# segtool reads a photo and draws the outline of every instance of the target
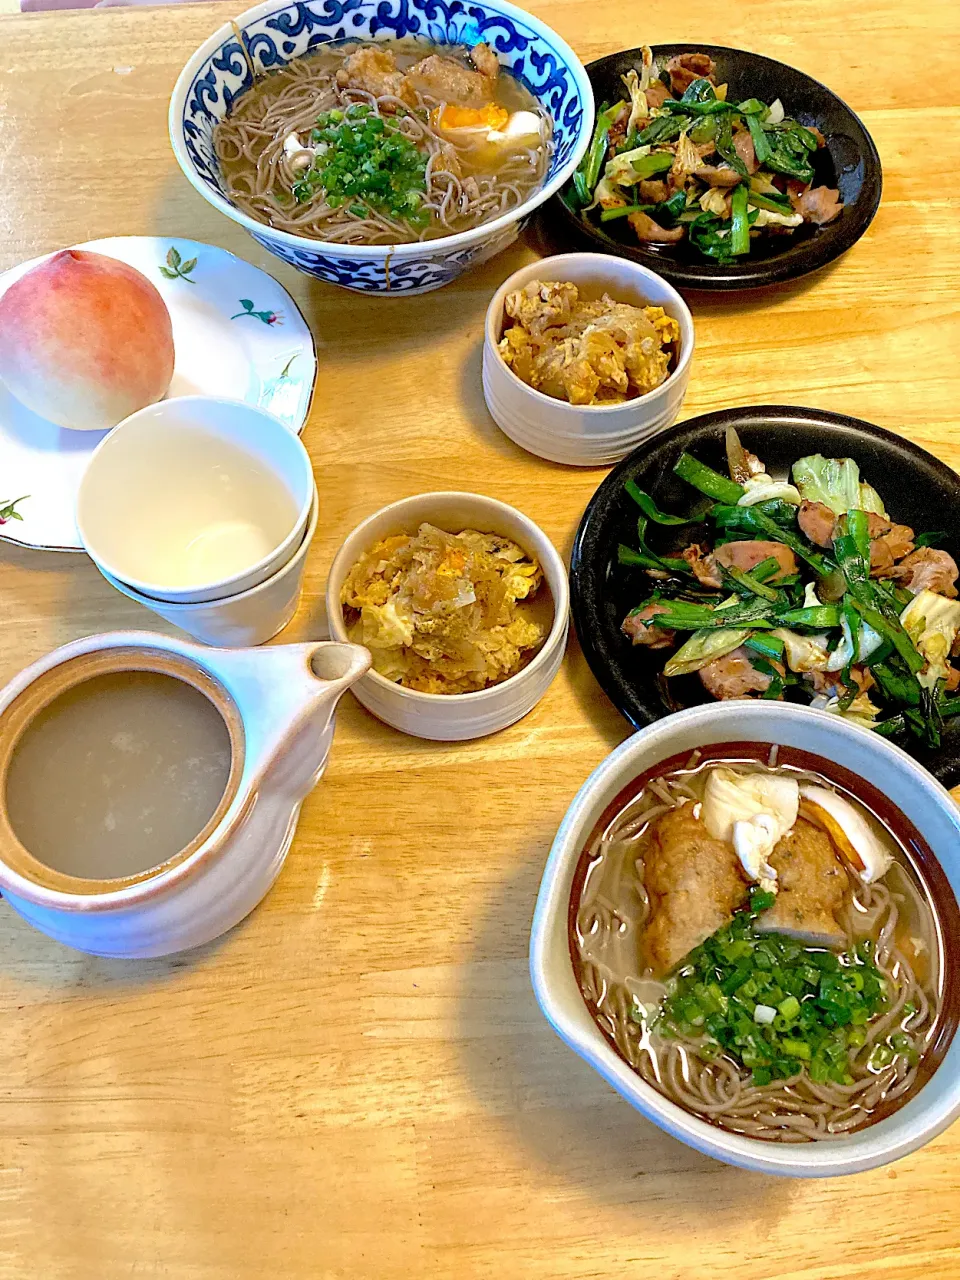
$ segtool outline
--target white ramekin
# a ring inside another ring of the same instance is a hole
[[[602,1035],[586,1008],[573,971],[568,935],[568,908],[575,869],[594,825],[623,787],[645,770],[674,755],[715,743],[761,741],[809,751],[858,775],[891,800],[916,827],[935,853],[955,895],[960,896],[960,810],[944,787],[906,753],[879,736],[832,714],[794,705],[740,700],[691,708],[669,716],[633,735],[606,758],[581,787],[558,830],[544,871],[532,928],[530,963],[533,986],[541,1009],[558,1034],[636,1109],[667,1132],[707,1155],[748,1169],[794,1177],[823,1177],[856,1173],[877,1167],[914,1151],[944,1130],[960,1113],[960,1034],[954,1038],[936,1072],[903,1107],[873,1125],[834,1141],[782,1145],[731,1133],[696,1117],[657,1092],[629,1067]]]
[[[604,466],[616,463],[654,433],[672,424],[679,414],[689,380],[694,344],[692,315],[679,293],[655,272],[629,260],[597,253],[570,253],[532,262],[509,277],[494,294],[487,311],[483,349],[483,389],[488,409],[502,431],[524,449],[553,462],[586,466]],[[675,367],[663,385],[638,398],[618,404],[581,407],[549,396],[528,386],[505,364],[497,348],[504,329],[506,295],[534,280],[565,281],[611,293],[616,300],[641,305],[660,305],[680,326],[680,353]]]
[[[557,673],[564,653],[568,626],[569,590],[564,563],[543,531],[519,511],[492,498],[473,493],[439,492],[417,495],[394,503],[368,517],[346,538],[331,567],[326,592],[326,606],[331,638],[348,641],[341,603],[341,591],[345,579],[362,552],[389,534],[414,533],[424,521],[451,532],[469,528],[508,536],[539,560],[553,599],[554,619],[546,641],[527,666],[504,682],[478,692],[443,696],[406,689],[371,670],[353,688],[358,700],[377,717],[404,733],[431,740],[446,741],[473,739],[497,732],[524,717],[543,696]]]

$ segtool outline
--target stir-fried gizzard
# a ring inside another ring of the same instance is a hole
[[[960,712],[960,669],[950,661],[960,653],[960,601],[957,597],[958,566],[949,552],[936,548],[943,534],[917,533],[889,517],[880,494],[861,478],[856,461],[812,455],[795,461],[789,482],[774,480],[731,428],[727,434],[728,475],[720,474],[685,452],[673,470],[703,496],[687,515],[666,513],[630,479],[624,486],[639,508],[638,548],[619,547],[619,564],[639,569],[656,584],[623,621],[622,630],[634,645],[673,650],[663,669],[667,678],[696,673],[714,698],[792,698],[847,717],[887,735],[910,732],[930,745],[938,745],[943,720]],[[697,527],[698,536],[676,554],[659,554],[647,544],[649,525]]]
[[[685,53],[672,58],[661,71],[645,45],[640,68],[622,77],[628,98],[600,108],[591,144],[565,198],[586,219],[597,216],[604,225],[624,219],[641,243],[670,244],[686,239],[704,255],[723,263],[748,254],[756,237],[789,235],[805,222],[821,225],[831,222],[843,210],[838,190],[815,184],[814,156],[826,143],[820,131],[787,116],[779,99],[768,105],[756,98],[728,101],[728,85],[718,84],[715,63],[704,53]]]

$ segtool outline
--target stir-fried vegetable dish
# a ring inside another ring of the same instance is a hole
[[[721,263],[749,254],[758,237],[789,236],[804,223],[828,224],[842,212],[839,190],[815,183],[814,156],[826,143],[819,129],[786,116],[779,98],[769,105],[754,97],[741,101],[728,100],[728,85],[718,83],[714,61],[704,53],[681,53],[659,68],[649,47],[643,46],[641,66],[622,77],[628,97],[600,108],[592,142],[564,198],[586,220],[597,219],[604,225],[625,221],[640,242],[667,245],[687,239],[699,252]]]
[[[702,496],[687,514],[666,513],[630,479],[625,488],[638,507],[638,547],[619,546],[619,564],[640,570],[652,588],[622,622],[622,632],[636,645],[673,650],[662,671],[666,679],[695,673],[715,698],[787,698],[840,714],[887,735],[908,731],[932,747],[939,743],[942,720],[960,712],[960,671],[950,660],[960,654],[960,603],[957,599],[958,566],[950,554],[936,546],[943,534],[917,532],[891,519],[880,496],[860,475],[856,461],[812,455],[795,461],[790,480],[774,480],[731,428],[727,432],[728,476],[683,453],[673,471]],[[691,539],[678,555],[660,555],[646,543],[650,525],[684,529],[681,540]]]

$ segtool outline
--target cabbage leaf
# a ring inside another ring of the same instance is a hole
[[[839,516],[856,509],[875,512],[886,517],[886,512],[879,494],[867,482],[861,482],[858,464],[853,459],[847,458],[837,459],[815,454],[797,460],[792,467],[793,479],[804,500],[822,503]]]
[[[727,655],[740,646],[751,633],[751,628],[706,628],[694,632],[684,644],[673,654],[664,666],[664,675],[670,677],[695,673],[714,659]]]
[[[884,642],[883,638],[864,620],[860,619],[858,650],[854,658],[853,637],[847,614],[842,614],[840,624],[843,637],[831,655],[825,669],[829,672],[841,671],[853,661],[865,662]]]
[[[826,669],[829,656],[828,637],[826,633],[803,635],[784,627],[778,627],[769,634],[783,641],[787,665],[791,671],[799,673]]]
[[[938,681],[946,677],[950,652],[960,630],[960,601],[952,600],[928,590],[922,590],[903,610],[899,619],[918,650],[927,660],[927,668],[917,675],[918,682],[926,689],[933,689]]]
[[[635,131],[639,131],[650,115],[646,97],[636,70],[632,68],[621,78],[629,94],[631,103],[631,110],[627,124],[626,135],[629,139]]]

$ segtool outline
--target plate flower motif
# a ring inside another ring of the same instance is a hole
[[[6,524],[8,521],[13,520],[23,521],[23,516],[20,512],[16,510],[18,504],[26,500],[30,495],[25,495],[8,502],[4,502],[0,503],[0,525]]]
[[[282,313],[270,310],[254,310],[254,301],[243,297],[239,301],[242,310],[229,318],[233,319],[251,317],[259,320],[268,325],[283,325]]]
[[[159,270],[163,277],[170,280],[182,279],[192,284],[197,283],[191,277],[190,273],[197,267],[197,257],[183,261],[179,252],[175,246],[171,246],[166,256],[166,265],[160,265]]]

